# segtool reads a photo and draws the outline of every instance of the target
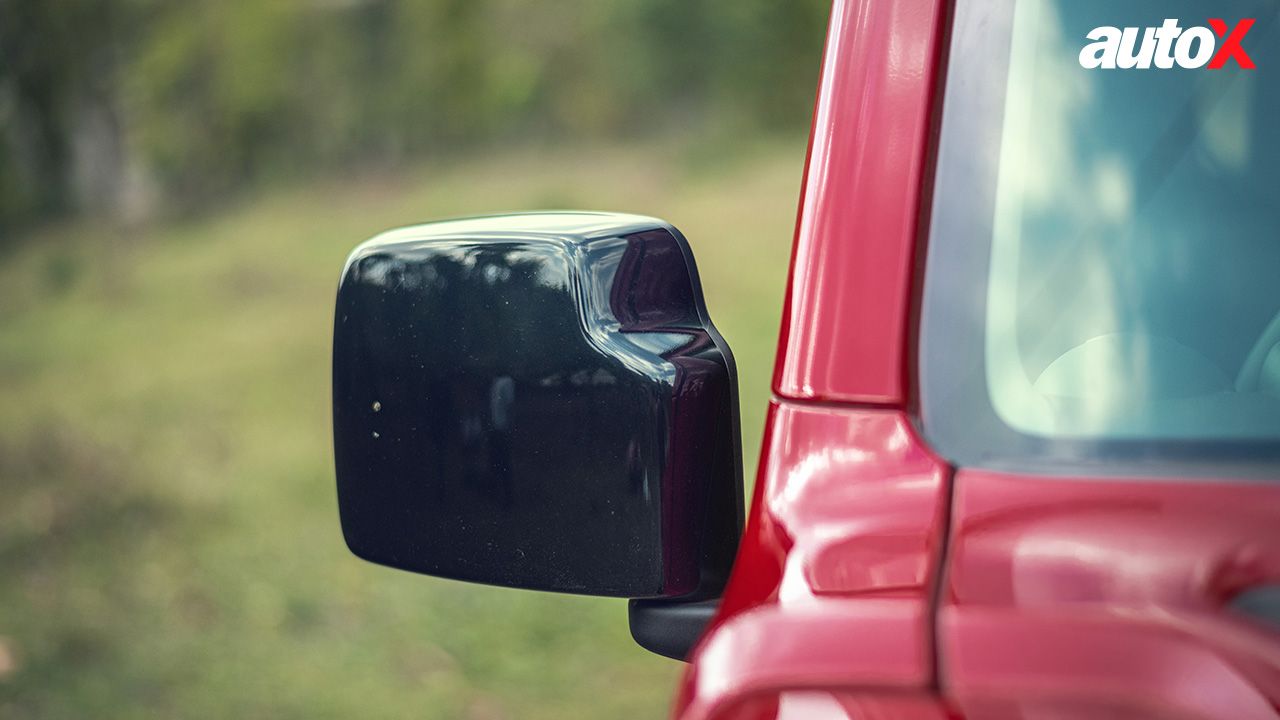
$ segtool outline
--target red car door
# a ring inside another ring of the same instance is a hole
[[[1280,697],[1280,509],[1280,203],[1280,140],[1274,129],[1280,103],[1276,7],[1248,2],[1105,2],[1098,0],[957,2],[939,145],[923,304],[919,383],[922,433],[933,450],[955,466],[948,547],[937,618],[939,685],[959,713],[974,718],[1274,718]]]
[[[1276,14],[1276,7],[1249,2],[1062,0],[837,0],[834,5],[802,201],[766,441],[746,533],[720,613],[695,654],[675,706],[678,718],[950,719],[1271,718],[1280,702],[1280,380],[1280,202]]]

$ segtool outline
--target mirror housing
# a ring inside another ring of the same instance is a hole
[[[341,527],[354,554],[377,563],[436,576],[519,588],[633,598],[697,600],[718,597],[729,575],[742,529],[743,500],[736,376],[732,355],[708,317],[691,251],[682,234],[662,221],[635,216],[594,213],[536,213],[425,224],[385,233],[358,247],[347,261],[338,291],[333,356],[333,421]]]

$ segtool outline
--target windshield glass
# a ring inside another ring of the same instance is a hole
[[[926,432],[967,460],[987,463],[1034,452],[1045,456],[1160,455],[1178,441],[1241,443],[1280,438],[1280,135],[1276,3],[1238,0],[1210,3],[1169,0],[1020,0],[1016,3],[966,0],[958,4],[938,161],[921,343],[921,389]]]

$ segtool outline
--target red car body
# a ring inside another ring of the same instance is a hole
[[[929,719],[936,718],[1273,718],[1280,699],[1280,635],[1223,609],[1239,591],[1280,580],[1280,489],[1272,485],[1212,482],[1183,478],[1048,478],[953,467],[930,450],[916,427],[915,352],[934,150],[951,6],[944,0],[835,0],[802,193],[771,403],[754,496],[735,569],[718,615],[696,650],[677,697],[673,716],[685,720],[781,718]]]

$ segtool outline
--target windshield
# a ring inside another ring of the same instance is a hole
[[[1020,0],[1016,3],[967,0],[958,3],[936,180],[920,355],[923,425],[940,449],[981,465],[1028,455],[1062,458],[1185,455],[1190,443],[1239,455],[1250,442],[1280,439],[1280,135],[1276,3],[1238,0],[1211,3],[1168,0]]]

